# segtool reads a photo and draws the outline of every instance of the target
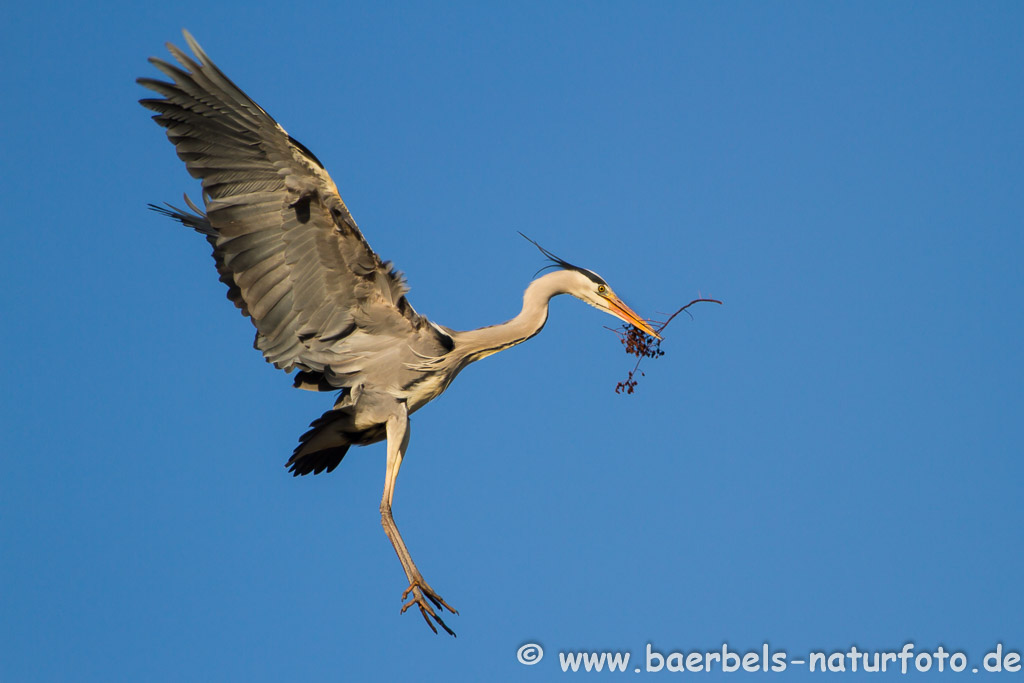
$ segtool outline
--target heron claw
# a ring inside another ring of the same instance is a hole
[[[401,596],[402,600],[406,600],[411,592],[412,596],[403,606],[400,613],[404,613],[410,607],[416,604],[427,624],[435,634],[438,632],[434,622],[450,635],[456,637],[455,632],[450,629],[430,604],[427,599],[441,612],[446,609],[454,615],[459,613],[449,605],[431,588],[423,580],[414,580]]]

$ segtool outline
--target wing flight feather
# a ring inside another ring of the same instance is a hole
[[[415,312],[405,297],[408,290],[403,276],[371,250],[321,163],[215,66],[189,33],[184,35],[195,59],[169,43],[168,48],[181,67],[155,58],[150,60],[170,81],[140,78],[137,82],[161,96],[139,101],[153,112],[192,176],[201,179],[206,210],[192,213],[173,208],[160,210],[205,234],[211,243],[221,280],[229,287],[228,296],[256,325],[256,346],[276,367],[323,373],[338,387],[346,384],[339,371],[356,374],[367,355],[366,335],[373,335],[376,347],[384,350],[417,341],[427,343],[442,333]]]

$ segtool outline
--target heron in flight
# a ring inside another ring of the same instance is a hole
[[[525,291],[521,313],[505,323],[459,332],[426,319],[409,304],[404,276],[372,251],[321,162],[218,69],[188,32],[183,35],[195,58],[169,43],[167,47],[181,67],[152,57],[149,61],[171,80],[140,78],[137,82],[160,96],[140,101],[166,133],[191,175],[202,180],[205,212],[187,198],[188,209],[152,207],[204,235],[212,246],[216,267],[230,300],[256,325],[255,347],[276,367],[295,374],[294,387],[338,394],[334,406],[311,424],[286,464],[295,476],[334,471],[350,447],[386,440],[386,473],[380,512],[384,528],[410,584],[402,595],[402,613],[415,604],[434,633],[438,626],[455,636],[441,617],[445,610],[458,614],[425,580],[409,553],[391,513],[396,479],[410,441],[410,415],[441,394],[466,365],[530,339],[545,326],[550,298],[567,293],[656,337],[658,333],[619,298],[606,281],[592,271],[572,265],[539,246],[556,269],[532,281]]]

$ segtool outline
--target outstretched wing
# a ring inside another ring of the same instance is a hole
[[[155,58],[149,59],[171,82],[142,78],[137,81],[162,97],[139,102],[156,113],[154,120],[163,127],[192,176],[202,180],[206,213],[168,213],[209,236],[222,280],[229,286],[228,296],[257,327],[256,346],[271,363],[287,371],[300,367],[314,384],[325,379],[333,386],[346,386],[356,379],[368,355],[410,347],[424,354],[450,345],[443,332],[415,312],[404,296],[408,289],[401,274],[379,258],[366,242],[322,164],[216,67],[188,32],[183,32],[195,60],[171,44],[167,47],[184,69]]]

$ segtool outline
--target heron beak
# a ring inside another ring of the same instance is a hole
[[[628,323],[633,325],[647,334],[652,336],[659,340],[662,339],[659,333],[652,328],[646,321],[641,318],[620,299],[614,296],[608,298],[609,309],[611,313]]]

